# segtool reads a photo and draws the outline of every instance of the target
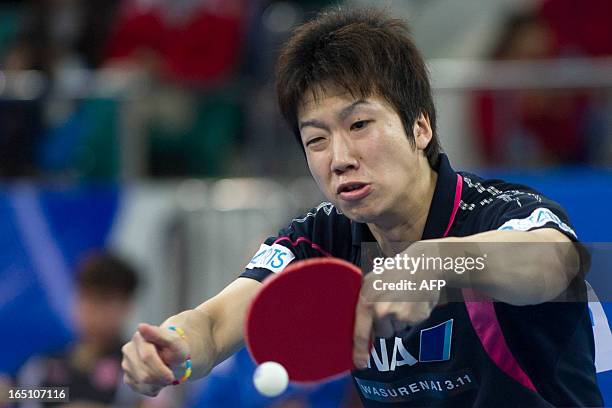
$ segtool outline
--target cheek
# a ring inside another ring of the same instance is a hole
[[[325,165],[320,158],[316,158],[308,157],[307,160],[309,170],[312,176],[320,190],[327,196],[328,187],[326,181],[328,178],[325,169]]]
[[[364,146],[366,153],[365,157],[370,171],[376,175],[376,180],[379,184],[396,186],[395,185],[402,184],[405,177],[414,172],[413,165],[413,156],[415,153],[403,133],[399,134],[383,133],[379,134]],[[382,144],[375,141],[385,140]]]
[[[386,124],[384,133],[380,137],[386,141],[384,154],[390,158],[407,160],[411,155],[415,153],[415,149],[412,145],[409,137],[404,129],[403,125],[399,122]]]

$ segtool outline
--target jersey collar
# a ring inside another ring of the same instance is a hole
[[[450,222],[454,216],[454,209],[457,207],[456,202],[460,199],[461,189],[457,184],[458,176],[451,166],[447,156],[441,152],[437,165],[433,168],[438,174],[435,190],[422,237],[422,239],[431,239],[443,237],[447,232]],[[365,223],[352,222],[351,228],[352,236],[352,244],[359,246],[363,242],[374,242],[375,240],[369,229]]]

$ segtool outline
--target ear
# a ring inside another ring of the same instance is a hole
[[[433,134],[429,120],[426,114],[421,113],[417,119],[414,123],[413,128],[413,134],[417,149],[421,150],[425,150],[432,138]]]

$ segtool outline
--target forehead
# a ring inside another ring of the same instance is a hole
[[[337,113],[345,107],[355,104],[355,102],[366,102],[355,105],[359,107],[364,107],[384,109],[392,109],[385,99],[376,94],[362,96],[352,94],[345,89],[335,86],[326,87],[320,86],[314,89],[309,89],[304,95],[299,105],[297,114],[299,119],[306,119],[306,117],[323,113]]]

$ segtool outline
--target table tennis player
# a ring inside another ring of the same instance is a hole
[[[411,243],[399,254],[419,256],[429,251],[427,243],[570,243],[579,240],[563,208],[529,187],[455,171],[441,148],[436,131],[436,114],[424,61],[410,38],[406,24],[375,10],[337,8],[325,11],[297,29],[281,51],[277,68],[277,91],[280,108],[306,157],[310,172],[328,201],[291,221],[286,228],[266,240],[242,274],[221,293],[197,307],[168,318],[160,327],[142,324],[123,349],[125,381],[141,394],[154,395],[164,386],[186,379],[184,360],[188,357],[193,367],[190,379],[201,377],[243,345],[243,328],[246,309],[268,276],[282,271],[292,261],[331,255],[361,266],[365,275],[355,320],[353,380],[365,407],[416,406],[473,407],[514,406],[602,406],[602,398],[595,379],[593,336],[586,302],[551,302],[580,278],[579,255],[573,245],[559,245],[556,256],[537,256],[537,252],[509,255],[511,262],[499,262],[487,268],[487,273],[467,272],[462,274],[427,271],[434,278],[445,278],[448,291],[459,291],[466,296],[462,302],[440,302],[441,290],[430,290],[423,297],[375,298],[368,292],[377,276],[362,264],[362,243],[371,242],[385,255],[393,256],[395,243]],[[471,302],[467,295],[476,296],[481,302]],[[422,270],[411,276],[425,277]]]

